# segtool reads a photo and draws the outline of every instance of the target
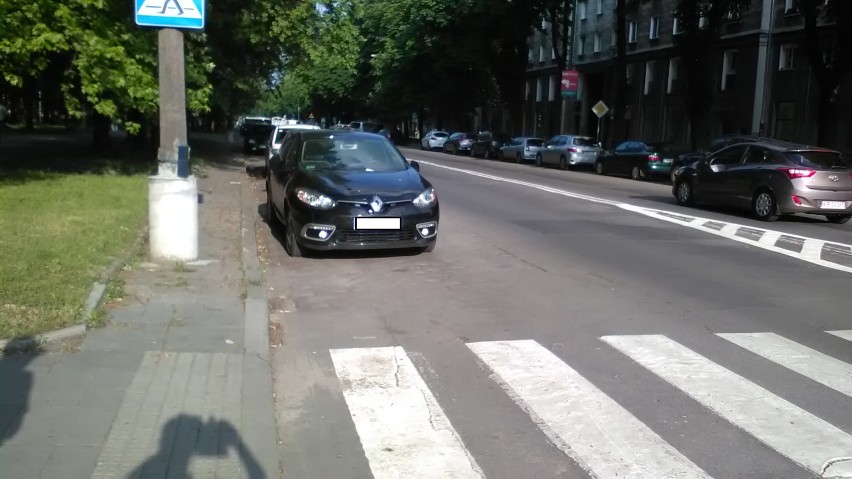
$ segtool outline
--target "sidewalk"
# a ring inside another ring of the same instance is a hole
[[[205,169],[206,177],[199,177],[199,261],[185,265],[144,263],[122,272],[126,295],[111,311],[107,327],[90,331],[80,344],[67,344],[36,355],[0,355],[0,478],[246,477],[251,479],[280,477],[270,371],[266,303],[257,261],[254,223],[258,208],[251,195],[243,161],[226,162],[232,148],[222,142],[222,162]]]

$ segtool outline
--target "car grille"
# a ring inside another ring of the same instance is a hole
[[[416,232],[412,229],[405,229],[401,230],[385,231],[361,230],[341,230],[338,232],[337,241],[341,243],[390,243],[412,241],[415,239]]]

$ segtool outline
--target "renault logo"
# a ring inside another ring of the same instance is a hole
[[[371,210],[376,213],[382,212],[381,211],[384,206],[384,203],[382,199],[378,196],[374,196],[370,204]]]
[[[838,182],[840,178],[836,175],[831,175],[827,178],[831,181],[834,182]]]

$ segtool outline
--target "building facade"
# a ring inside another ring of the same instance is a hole
[[[601,119],[602,139],[609,145],[628,139],[668,142],[680,146],[689,146],[693,127],[699,145],[723,134],[755,134],[806,143],[816,143],[817,86],[804,50],[804,20],[795,7],[795,0],[754,0],[750,8],[737,15],[726,15],[709,71],[715,72],[713,105],[697,125],[692,125],[684,107],[681,62],[675,40],[684,30],[675,13],[676,0],[644,2],[626,15],[628,93],[624,112],[611,111]],[[616,0],[577,0],[574,34],[574,66],[580,71],[579,118],[577,132],[591,135],[597,133],[598,119],[590,108],[601,99],[612,109],[616,48]],[[852,150],[852,117],[845,105],[852,105],[852,97],[841,87],[839,115],[835,124],[829,126],[833,144],[821,145],[847,151]],[[624,115],[627,138],[613,138],[610,132],[613,115]]]

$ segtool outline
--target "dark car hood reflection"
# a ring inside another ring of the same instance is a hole
[[[303,181],[296,182],[338,200],[369,200],[374,195],[378,195],[388,200],[403,199],[413,199],[430,185],[412,168],[401,171],[386,172],[340,171],[303,172]]]

